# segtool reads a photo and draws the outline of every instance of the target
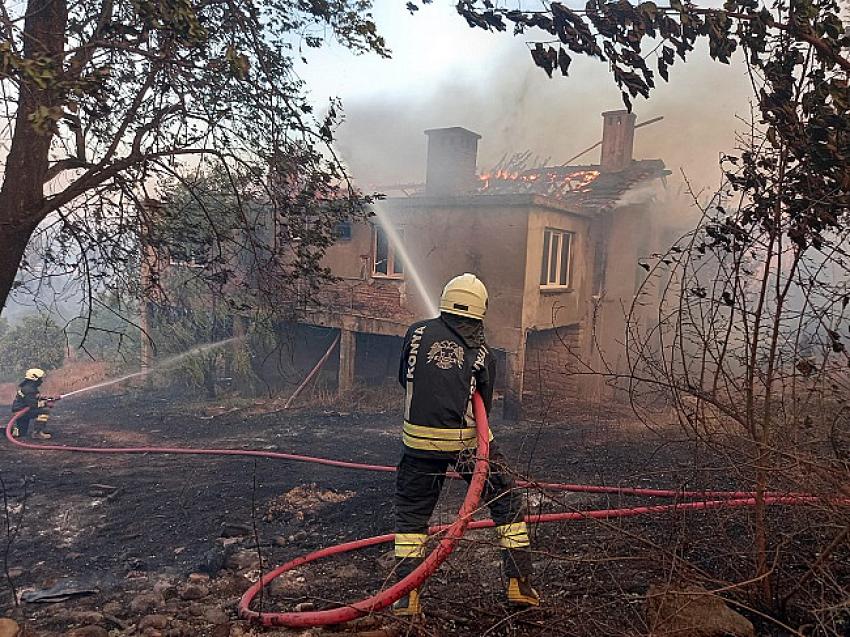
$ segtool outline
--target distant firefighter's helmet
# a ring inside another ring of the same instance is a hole
[[[31,368],[26,371],[25,375],[25,379],[35,381],[43,379],[45,375],[45,371],[39,368]]]
[[[483,282],[472,273],[466,273],[452,279],[447,283],[443,291],[440,303],[440,311],[451,314],[479,320],[483,320],[486,314],[488,303],[488,292]]]

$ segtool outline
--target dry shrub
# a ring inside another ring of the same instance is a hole
[[[101,361],[89,361],[68,360],[59,368],[48,373],[44,381],[42,392],[47,395],[60,395],[91,386],[110,378],[112,371],[108,363]]]

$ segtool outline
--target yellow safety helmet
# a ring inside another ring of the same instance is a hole
[[[479,320],[483,320],[486,314],[488,303],[488,295],[485,284],[472,273],[465,273],[449,281],[444,288],[440,302],[440,311],[447,313]]]
[[[34,381],[42,379],[45,375],[45,371],[39,368],[31,368],[26,371],[25,375],[25,379]]]

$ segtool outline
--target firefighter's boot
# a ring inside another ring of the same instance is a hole
[[[406,595],[394,603],[393,608],[393,615],[400,617],[414,617],[422,615],[422,610],[419,589],[413,589]]]
[[[529,576],[523,577],[513,577],[509,578],[507,588],[507,599],[510,604],[527,607],[536,607],[540,605],[540,598],[538,592],[532,587]]]
[[[36,417],[31,438],[35,440],[47,440],[52,439],[53,435],[43,430],[46,424],[49,419],[49,415],[46,413],[39,413]]]
[[[540,596],[531,584],[531,575],[533,571],[532,553],[528,548],[527,528],[524,522],[498,527],[496,531],[500,531],[501,543],[505,549],[502,553],[504,572],[508,579],[507,588],[507,599],[510,604],[525,607],[535,607],[540,605]]]
[[[422,553],[424,552],[424,539],[428,536],[416,534],[396,534],[396,552],[397,561],[395,571],[395,575],[398,581],[402,580],[415,570],[423,561]],[[416,588],[394,603],[392,609],[395,616],[408,618],[422,615],[421,594],[420,589]]]
[[[13,425],[13,426],[11,430],[11,434],[13,438],[20,438],[21,434],[20,430],[17,424]]]

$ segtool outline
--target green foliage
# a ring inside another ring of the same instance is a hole
[[[61,366],[64,360],[66,348],[66,342],[63,330],[51,320],[36,316],[28,316],[19,323],[11,327],[0,325],[0,378],[7,381],[21,380],[26,369],[37,367],[47,370],[55,369]]]
[[[90,300],[108,291],[142,296],[137,273],[141,258],[139,235],[153,232],[158,223],[150,202],[141,197],[138,185],[186,180],[186,191],[215,189],[234,215],[206,219],[206,229],[221,253],[234,254],[240,249],[257,256],[250,268],[267,273],[253,281],[279,293],[315,266],[326,233],[294,235],[287,230],[301,225],[332,226],[312,219],[337,213],[358,214],[369,199],[353,189],[331,146],[341,115],[335,102],[318,118],[292,65],[295,57],[307,58],[298,41],[312,48],[333,39],[355,51],[388,55],[385,43],[376,30],[369,0],[263,0],[137,0],[122,3],[111,0],[37,2],[32,0],[10,7],[0,51],[0,78],[7,121],[28,121],[31,126],[15,126],[0,193],[0,225],[34,228],[51,214],[57,222],[39,230],[38,241],[28,242],[35,253],[22,261],[18,276],[7,262],[0,274],[0,305],[12,288],[25,295],[32,280],[46,281],[53,275],[73,273]],[[279,219],[270,226],[258,223],[253,206],[260,200],[273,203]],[[200,165],[215,176],[209,187],[185,179]],[[285,268],[265,268],[263,262],[271,249],[286,254]],[[15,245],[0,245],[0,252],[22,255],[30,237],[14,235]],[[233,264],[218,264],[212,284],[231,278]],[[50,180],[49,196],[40,195]]]
[[[168,306],[154,309],[150,336],[155,346],[156,355],[153,364],[159,368],[158,376],[165,376],[171,382],[198,392],[198,397],[215,398],[222,389],[245,390],[251,391],[256,380],[252,365],[252,334],[239,335],[240,330],[236,324],[243,319],[234,316],[226,304],[214,304],[209,307],[186,307]]]

